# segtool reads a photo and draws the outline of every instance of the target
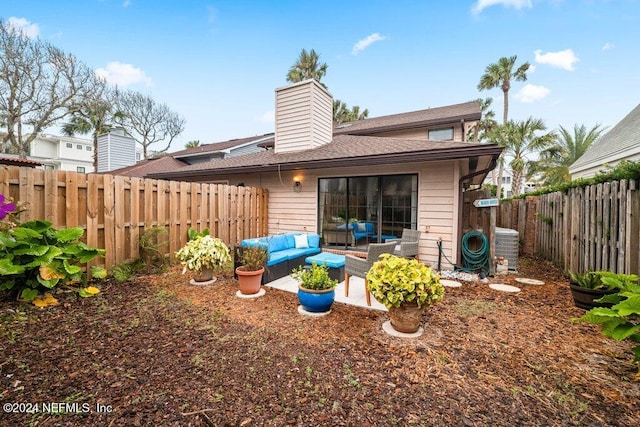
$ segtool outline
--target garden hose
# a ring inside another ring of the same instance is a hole
[[[472,272],[483,271],[486,273],[490,273],[490,247],[488,238],[484,233],[477,231],[469,231],[462,236],[462,247],[463,269],[467,271],[474,271]],[[475,238],[480,239],[481,243],[480,247],[475,250],[469,249],[469,241]]]

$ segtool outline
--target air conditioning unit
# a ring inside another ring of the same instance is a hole
[[[519,234],[517,230],[496,227],[495,236],[495,256],[505,258],[508,262],[508,266],[509,270],[517,270],[517,264],[519,248]]]

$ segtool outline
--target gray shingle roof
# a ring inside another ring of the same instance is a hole
[[[618,154],[631,151],[640,152],[640,104],[639,104],[607,133],[591,145],[591,147],[569,168],[573,171],[594,162],[600,164],[608,162]]]
[[[144,177],[150,174],[167,171],[168,170],[177,170],[187,164],[168,155],[153,159],[141,160],[134,165],[107,172],[109,174],[133,177]]]
[[[362,135],[390,130],[396,130],[426,126],[437,123],[449,123],[458,122],[462,119],[469,120],[481,120],[481,109],[477,100],[464,103],[410,112],[370,118],[341,124],[334,128],[334,135],[341,134]]]
[[[478,144],[458,142],[446,142],[380,137],[345,135],[339,135],[334,137],[332,142],[316,148],[298,152],[276,153],[271,150],[191,165],[165,172],[150,174],[151,178],[167,178],[193,176],[212,176],[225,174],[262,171],[289,170],[299,168],[317,168],[343,166],[367,166],[367,165],[466,158],[476,155],[498,155],[502,149],[494,144]]]
[[[260,140],[264,140],[268,137],[273,135],[272,133],[259,136],[255,136],[213,143],[207,144],[170,153],[171,157],[177,157],[196,156],[200,154],[219,152],[254,141]]]

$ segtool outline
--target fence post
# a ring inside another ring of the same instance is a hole
[[[627,259],[626,257],[625,273],[630,274],[639,274],[638,263],[639,265],[639,253],[638,249],[640,244],[640,195],[637,190],[637,185],[635,180],[629,181],[629,188],[627,192],[626,228],[627,232],[626,247]]]

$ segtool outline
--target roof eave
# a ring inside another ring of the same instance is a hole
[[[466,147],[461,147],[415,152],[411,152],[330,159],[276,163],[261,165],[254,165],[234,167],[170,172],[151,174],[147,177],[155,179],[197,178],[216,177],[222,175],[290,170],[347,167],[355,167],[401,163],[411,163],[462,159],[477,156],[489,156],[498,157],[504,148],[491,144],[483,144],[472,148]]]
[[[365,135],[369,135],[378,133],[391,131],[412,129],[436,125],[441,125],[456,124],[462,121],[474,121],[481,120],[481,113],[473,113],[444,118],[425,120],[403,124],[398,124],[373,127],[360,130],[347,127],[340,129],[334,131],[334,134],[344,134]]]

